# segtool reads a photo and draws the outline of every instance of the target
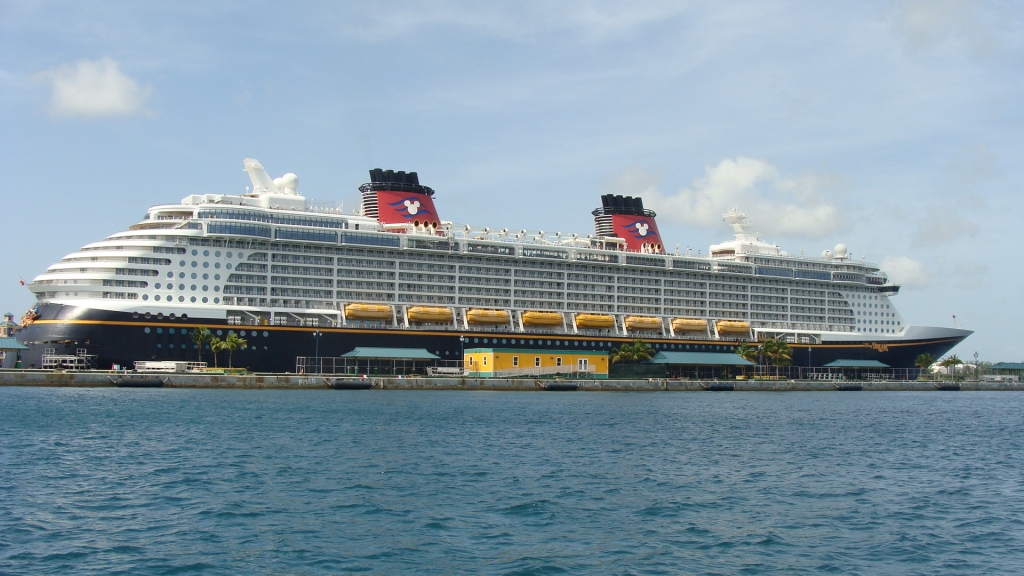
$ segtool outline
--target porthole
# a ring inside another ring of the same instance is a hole
[[[162,348],[162,344],[159,343],[155,346],[158,348]]]
[[[226,269],[230,270],[232,269],[232,265],[231,263],[227,263],[225,267],[226,267]]]
[[[484,344],[487,344],[488,343],[488,339],[486,338],[484,338],[483,341]]]
[[[151,328],[149,327],[145,327],[144,329],[144,333],[148,334],[151,333]]]
[[[217,336],[221,336],[223,335],[223,331],[221,330],[217,330],[216,332]]]
[[[214,276],[214,280],[220,280],[220,278],[221,278],[219,274],[215,274]]]
[[[217,261],[214,265],[215,269],[219,269],[221,266],[222,265],[218,262]]]
[[[209,262],[203,262],[203,267],[205,268],[209,268]]]
[[[246,336],[246,332],[245,330],[241,330],[239,333],[240,338],[241,337],[245,337]]]
[[[262,337],[267,337],[269,336],[269,332],[265,331],[264,331],[262,335],[264,336]]]
[[[182,259],[179,263],[179,266],[184,267],[186,264],[187,263],[183,260]]]
[[[192,261],[191,266],[195,268],[196,267],[198,266],[198,262],[196,261]]]
[[[147,294],[143,294],[142,299],[145,301],[149,299],[149,295]]]
[[[209,279],[209,275],[208,273],[204,273],[202,276],[202,277],[204,280],[208,280]]]
[[[179,290],[183,290],[185,289],[185,285],[183,284],[179,284],[178,287]]]
[[[480,342],[478,338],[474,338],[473,341],[475,344]]]
[[[208,303],[208,299],[207,297],[203,297],[201,302],[205,304]]]
[[[197,290],[197,285],[191,285],[190,288],[191,291],[193,291]]]
[[[227,258],[231,258],[232,256],[232,252],[228,251],[226,254]]]
[[[157,334],[162,334],[163,332],[163,328],[158,327],[156,331]]]
[[[209,250],[204,250],[203,252],[203,256],[205,257],[209,257],[210,253]]]
[[[178,299],[179,302],[184,302],[184,296],[179,296]]]
[[[215,251],[214,255],[219,258],[221,256],[221,252],[219,251]]]
[[[220,300],[219,298],[214,298],[214,303],[217,304],[221,301]]]
[[[237,255],[239,259],[241,259],[245,256],[241,253],[238,253]]]
[[[147,319],[150,319],[151,317],[151,313],[147,312],[146,312],[144,317]]]
[[[174,328],[169,328],[168,331],[169,334],[175,334],[176,332]]]
[[[577,341],[573,341],[573,345],[575,346],[579,346],[579,342]]]
[[[208,291],[208,285],[203,285],[202,288],[203,291]]]
[[[192,255],[195,256],[199,253],[198,252],[196,249],[193,249],[191,252]]]
[[[551,340],[548,340],[547,343],[547,345],[551,346],[550,345],[552,344]]]
[[[198,276],[197,273],[192,273],[191,276],[192,279],[197,279]]]
[[[534,340],[531,339],[529,342],[530,345],[534,345]]]
[[[190,302],[195,303],[197,300],[198,299],[194,296],[193,296],[191,297],[190,298]]]
[[[168,272],[167,275],[168,278],[172,278],[174,277],[174,273],[172,272]]]
[[[590,344],[592,348],[593,347],[596,346],[596,343],[592,341]]]
[[[502,339],[502,344],[506,344],[507,342],[507,340],[506,339]]]
[[[185,274],[184,272],[180,272],[178,276],[180,278],[185,278]]]

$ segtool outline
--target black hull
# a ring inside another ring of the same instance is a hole
[[[95,357],[95,368],[108,369],[115,364],[129,368],[138,360],[197,361],[197,350],[186,332],[203,325],[222,337],[231,329],[247,339],[248,347],[233,354],[232,365],[258,372],[295,372],[296,357],[337,357],[358,347],[423,348],[447,361],[461,360],[463,347],[514,347],[518,349],[556,350],[608,350],[632,339],[621,337],[578,336],[559,334],[515,334],[504,332],[402,330],[284,326],[230,326],[222,319],[144,317],[140,315],[55,305],[40,306],[39,319],[16,333],[17,340],[30,347],[21,353],[22,368],[40,368],[45,349],[54,348],[56,354],[74,355],[81,347]],[[875,340],[816,345],[791,344],[794,366],[818,367],[838,359],[876,360],[895,368],[914,368],[914,359],[924,352],[938,358],[962,341],[963,337],[925,340],[880,342]],[[734,350],[735,343],[717,341],[644,338],[657,350],[728,352]],[[4,368],[14,367],[15,355],[8,353]],[[202,360],[214,365],[211,353],[204,349]],[[219,357],[220,366],[226,365],[228,358],[224,352]],[[321,334],[317,343],[316,332]]]

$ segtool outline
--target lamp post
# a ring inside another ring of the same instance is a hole
[[[463,374],[465,374],[465,361],[464,354],[465,336],[460,335],[459,339],[460,343],[460,365],[462,366]]]
[[[322,332],[316,329],[313,334],[315,341],[315,360],[317,364],[317,373],[322,373],[322,366],[319,359],[319,342]]]
[[[978,379],[979,373],[978,360],[979,354],[976,350],[974,353],[975,379],[976,382]]]

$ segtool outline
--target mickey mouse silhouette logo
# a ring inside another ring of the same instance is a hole
[[[634,239],[649,239],[653,238],[657,242],[657,234],[655,230],[652,230],[652,224],[648,221],[644,219],[641,219],[622,225],[625,231],[629,233]]]
[[[423,206],[420,201],[415,197],[410,197],[387,204],[395,209],[395,212],[402,216],[405,220],[412,220],[414,216],[421,216],[431,215],[430,210]]]

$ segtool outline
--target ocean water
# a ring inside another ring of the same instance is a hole
[[[911,393],[551,393],[0,388],[0,574],[468,574],[757,574],[769,572],[803,574],[1024,574],[1024,394],[1007,392]]]

